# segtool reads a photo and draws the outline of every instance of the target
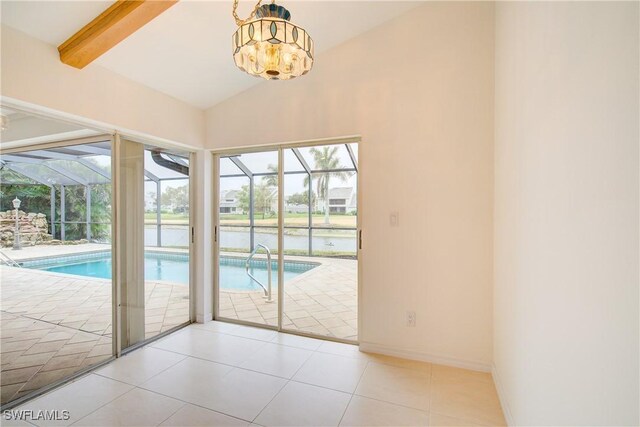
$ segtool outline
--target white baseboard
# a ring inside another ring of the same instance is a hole
[[[393,347],[372,343],[360,342],[359,347],[361,351],[381,354],[413,360],[426,362],[443,365],[461,368],[484,372],[491,372],[492,367],[490,363],[459,359],[447,356],[436,355],[410,350],[399,350]]]
[[[516,424],[514,421],[502,382],[499,374],[495,365],[496,364],[492,364],[492,369],[491,371],[494,382],[502,408],[504,416],[508,426],[515,426]]]

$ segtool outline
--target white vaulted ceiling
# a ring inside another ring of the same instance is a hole
[[[241,72],[234,66],[231,54],[231,36],[236,27],[231,14],[232,0],[218,1],[194,1],[182,0],[88,66],[102,66],[137,82],[201,108],[207,108],[262,81]],[[325,1],[283,0],[278,2],[290,10],[293,21],[306,28],[314,39],[317,54],[387,21],[420,4],[420,2],[388,1]],[[54,46],[59,45],[108,7],[113,2],[93,1],[4,1],[0,3],[2,24],[12,27]],[[240,16],[246,16],[255,2],[241,1]]]

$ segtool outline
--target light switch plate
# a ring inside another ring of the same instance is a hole
[[[399,225],[399,212],[395,211],[390,213],[390,226],[394,227],[398,227]]]

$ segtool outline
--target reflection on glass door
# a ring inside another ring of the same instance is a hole
[[[120,314],[121,349],[128,348],[190,321],[190,296],[189,287],[190,271],[189,248],[191,242],[189,216],[189,160],[188,153],[164,150],[119,138],[116,145],[119,149],[119,162],[120,178],[118,182],[120,219],[118,234],[117,258],[120,266],[118,272],[121,299]]]
[[[189,154],[181,152],[162,150],[155,147],[146,146],[144,152],[145,183],[144,232],[145,250],[144,254],[145,320],[145,340],[190,321],[189,289],[190,271],[189,253],[190,235],[189,214],[190,210],[189,189]]]
[[[285,271],[298,272],[294,277],[285,278],[282,329],[352,341],[357,340],[357,217],[358,213],[357,196],[357,159],[358,147],[356,143],[294,148],[286,148],[284,154],[284,260]]]
[[[2,337],[1,406],[10,405],[40,392],[42,388],[67,379],[113,357],[113,285],[111,272],[112,238],[112,143],[108,139],[100,142],[75,145],[65,145],[0,154],[0,216],[2,228],[2,260],[0,264],[0,332]],[[27,134],[36,118],[17,121],[17,134]]]
[[[269,151],[240,154],[221,158],[219,164],[220,171],[219,192],[219,239],[218,316],[222,318],[276,327],[278,323],[278,151]]]

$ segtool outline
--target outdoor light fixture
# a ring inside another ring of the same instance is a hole
[[[21,202],[17,197],[12,201],[15,212],[15,221],[14,240],[13,249],[15,250],[19,250],[21,249],[21,245],[19,231],[19,227],[18,214],[21,203]]]
[[[9,123],[9,119],[8,117],[4,115],[0,115],[0,129],[1,131],[5,131],[8,127]]]
[[[237,12],[238,0],[234,0],[233,13],[238,28],[232,38],[234,62],[239,68],[251,75],[271,80],[288,80],[306,74],[311,70],[313,63],[313,41],[307,32],[302,28],[290,22],[291,14],[287,9],[274,3],[266,5],[260,5],[262,0],[258,0],[253,11],[247,19],[243,20],[238,17]]]

